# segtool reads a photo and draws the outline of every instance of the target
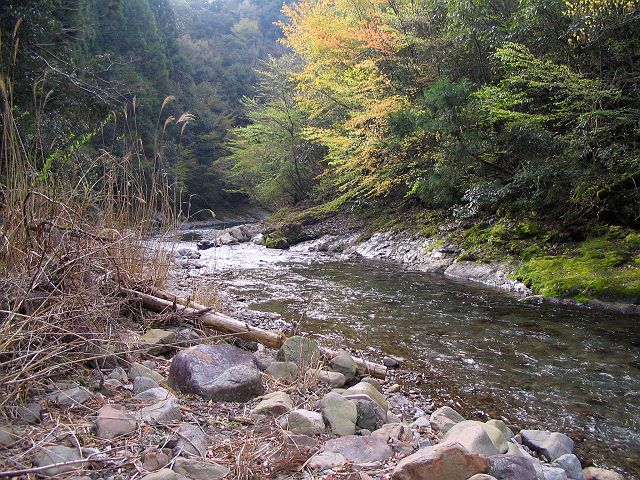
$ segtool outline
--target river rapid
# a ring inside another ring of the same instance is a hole
[[[470,419],[502,418],[514,428],[539,428],[566,433],[575,440],[580,459],[623,472],[631,479],[640,479],[640,332],[638,318],[560,305],[530,305],[520,302],[518,296],[433,274],[407,271],[395,264],[305,251],[301,246],[284,252],[246,243],[203,250],[198,270],[183,270],[182,287],[212,281],[224,296],[251,309],[280,314],[287,322],[299,322],[301,331],[321,337],[323,342],[365,351],[371,359],[379,361],[385,354],[403,358],[405,390],[413,389],[440,406],[449,404]],[[194,248],[197,235],[180,243],[180,248]]]

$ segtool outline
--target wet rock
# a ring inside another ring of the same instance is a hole
[[[330,366],[332,371],[341,373],[344,375],[346,383],[352,380],[356,377],[357,367],[351,355],[346,351],[343,350],[337,353],[339,354],[330,360]]]
[[[19,419],[28,424],[32,424],[33,425],[39,423],[42,419],[42,408],[39,403],[32,402],[25,405],[18,406],[16,412]]]
[[[265,391],[255,357],[251,354],[231,345],[222,343],[215,345],[199,345],[180,352],[172,359],[168,381],[170,386],[185,393],[193,393],[214,401],[223,401],[246,402],[260,395]]]
[[[133,389],[134,394],[139,394],[148,390],[160,387],[159,386],[158,383],[154,380],[150,378],[142,376],[134,378]]]
[[[325,430],[325,425],[321,413],[300,409],[294,410],[289,413],[287,421],[288,429],[295,434],[310,435],[310,436],[322,434]]]
[[[161,401],[152,405],[142,408],[138,414],[139,421],[140,420],[147,423],[159,423],[170,422],[182,419],[182,414],[177,402],[174,398]]]
[[[153,380],[158,383],[164,382],[164,377],[157,372],[138,362],[133,362],[130,367],[129,372],[129,377],[134,379],[134,382],[137,377],[144,377],[149,378]]]
[[[487,456],[496,455],[507,451],[506,440],[505,447],[503,452],[495,445],[485,429],[485,425],[480,422],[472,421],[463,421],[452,426],[442,438],[442,443],[460,443],[470,453],[475,453]],[[501,434],[496,428],[494,430],[501,436]]]
[[[348,399],[369,399],[375,402],[386,412],[389,408],[388,403],[385,397],[369,383],[365,382],[361,382],[349,388],[343,394],[344,397]]]
[[[568,480],[566,472],[561,468],[557,467],[553,467],[543,466],[544,480]]]
[[[574,442],[567,436],[561,433],[538,430],[522,430],[520,433],[522,439],[522,443],[534,451],[545,457],[551,462],[565,454],[573,452],[574,446]]]
[[[111,371],[107,378],[117,380],[121,382],[122,383],[127,383],[129,379],[127,374],[125,370],[121,367],[117,367]]]
[[[323,397],[320,403],[322,414],[329,424],[333,433],[337,435],[353,435],[355,432],[357,417],[357,409],[354,403],[334,392],[330,392]]]
[[[319,381],[332,387],[337,388],[343,387],[346,383],[346,379],[342,373],[330,371],[320,370],[316,370],[315,373]]]
[[[456,424],[465,420],[460,414],[450,407],[444,406],[431,413],[430,419],[431,427],[439,431],[442,435],[446,434],[448,430]]]
[[[12,445],[17,442],[20,438],[16,433],[13,427],[8,425],[3,425],[5,426],[0,426],[0,447],[7,447]]]
[[[583,480],[584,478],[581,463],[577,456],[573,454],[565,454],[555,460],[551,465],[555,467],[562,468],[566,473],[568,478],[572,480]]]
[[[319,471],[323,471],[329,469],[341,466],[346,462],[345,458],[342,454],[333,452],[321,452],[310,459],[307,465],[310,469]]]
[[[175,332],[159,329],[150,329],[138,339],[138,346],[141,348],[146,350],[150,355],[157,355],[169,352],[172,348],[171,344],[175,342]]]
[[[57,464],[81,460],[83,457],[79,449],[60,445],[44,447],[36,456],[34,462],[37,467],[45,467]],[[55,476],[59,474],[79,469],[83,466],[80,462],[77,464],[47,468],[39,473],[45,476]]]
[[[272,361],[266,369],[266,373],[272,377],[277,380],[284,379],[291,380],[297,377],[298,372],[298,368],[296,364],[292,362],[286,362]]]
[[[216,243],[207,240],[204,240],[197,242],[197,249],[201,251],[207,250],[216,247]]]
[[[178,475],[173,471],[169,469],[162,469],[155,472],[145,475],[141,480],[178,480]]]
[[[199,456],[204,458],[211,443],[211,438],[196,425],[184,423],[180,425],[177,431],[174,440],[168,444],[173,448],[177,448],[189,454]]]
[[[376,402],[366,399],[355,399],[357,400],[352,400],[357,409],[357,418],[356,425],[362,429],[366,429],[372,431],[379,429],[387,422],[387,418],[386,411],[381,408]]]
[[[583,470],[583,474],[584,480],[624,480],[624,477],[618,473],[611,470],[593,467],[588,467]]]
[[[469,454],[464,447],[458,444],[439,444],[434,446],[422,449],[400,461],[392,473],[391,480],[466,480],[473,475],[490,471],[487,460],[477,454]]]
[[[537,480],[536,472],[532,464],[526,458],[521,456],[505,455],[491,455],[488,459],[490,467],[489,474],[500,480]]]
[[[316,341],[308,337],[296,336],[292,336],[286,340],[278,352],[276,358],[279,361],[293,362],[300,368],[305,368],[314,367],[318,362],[321,356],[319,347]]]
[[[293,403],[289,395],[284,392],[274,392],[264,396],[258,405],[252,409],[252,413],[258,415],[266,415],[279,416],[285,414],[293,409]]]
[[[154,471],[159,470],[163,468],[169,464],[171,460],[171,451],[168,449],[163,449],[161,450],[156,447],[151,448],[146,450],[143,455],[143,468],[148,471]]]
[[[329,452],[338,453],[344,456],[346,460],[359,464],[365,464],[386,461],[394,455],[392,450],[385,441],[378,437],[370,436],[360,436],[350,435],[327,441],[325,447],[325,452]]]
[[[105,405],[97,411],[96,428],[96,433],[99,438],[112,439],[122,435],[126,435],[136,430],[137,424],[136,420],[122,406],[114,405]]]
[[[222,479],[229,475],[230,471],[227,467],[211,462],[204,462],[191,460],[178,457],[174,464],[174,471],[179,474],[184,476],[191,480],[217,480]]]
[[[92,398],[92,393],[81,387],[76,387],[55,393],[51,397],[57,406],[63,409],[68,409],[83,404]]]
[[[137,394],[133,398],[133,400],[142,401],[150,401],[155,402],[168,399],[174,396],[164,388],[160,387],[154,387],[156,388],[151,388]]]
[[[388,368],[395,369],[400,367],[401,363],[398,359],[389,356],[385,356],[383,359],[383,365]]]

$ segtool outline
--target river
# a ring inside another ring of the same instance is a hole
[[[289,251],[270,250],[250,243],[216,248],[202,252],[200,276],[218,279],[218,288],[256,310],[278,313],[286,320],[300,322],[301,331],[323,337],[328,344],[337,340],[348,347],[367,351],[375,361],[386,355],[403,357],[403,369],[422,374],[422,383],[404,387],[421,390],[439,406],[445,404],[453,406],[470,419],[502,418],[515,428],[542,428],[566,433],[576,440],[578,457],[598,465],[623,471],[632,479],[640,479],[640,332],[638,318],[560,305],[528,305],[521,303],[515,295],[445,278],[441,275],[410,272],[392,264],[360,259],[345,259],[293,249]],[[185,242],[181,246],[195,247],[193,243]]]

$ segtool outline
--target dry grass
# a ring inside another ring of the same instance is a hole
[[[145,243],[151,234],[174,229],[176,216],[172,208],[175,193],[170,187],[159,156],[147,160],[142,144],[129,124],[136,124],[127,105],[122,115],[112,114],[105,124],[124,118],[119,127],[125,133],[118,137],[120,157],[104,151],[97,154],[88,153],[91,137],[87,136],[82,144],[45,156],[40,149],[24,144],[16,123],[12,95],[11,66],[0,66],[0,122],[2,130],[0,157],[0,411],[18,397],[25,397],[28,391],[61,373],[93,361],[97,362],[124,348],[123,324],[140,314],[120,294],[120,288],[131,288],[141,284],[161,286],[169,269],[170,252],[161,248],[149,249]],[[46,100],[34,103],[45,108]]]

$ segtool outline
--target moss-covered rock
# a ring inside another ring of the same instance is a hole
[[[272,234],[265,236],[265,247],[273,249],[288,249],[290,245],[286,238]]]

